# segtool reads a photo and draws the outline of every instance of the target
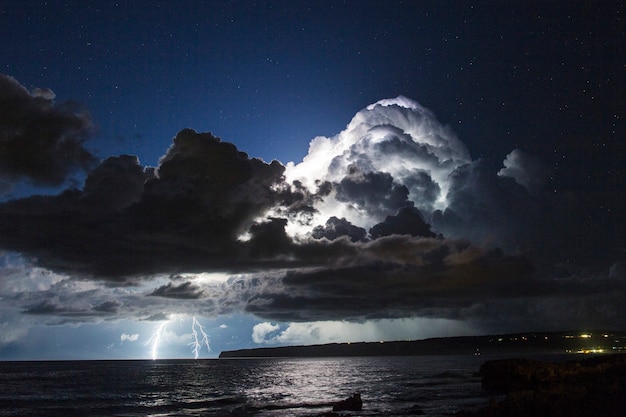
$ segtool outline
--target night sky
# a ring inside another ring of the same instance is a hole
[[[0,3],[0,261],[0,359],[44,359],[214,357],[222,350],[262,346],[370,340],[388,340],[540,330],[626,329],[626,211],[624,102],[626,58],[624,7],[621,2],[301,1],[25,1]]]

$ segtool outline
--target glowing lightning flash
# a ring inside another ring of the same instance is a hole
[[[207,352],[211,351],[209,344],[209,338],[204,329],[195,316],[192,316],[192,342],[188,344],[192,347],[192,351],[196,360],[203,346],[206,346]],[[151,356],[153,360],[157,359],[159,346],[163,341],[167,339],[167,325],[175,319],[177,318],[182,321],[185,316],[177,314],[169,317],[170,320],[162,322],[146,343],[146,345],[151,345]]]
[[[192,346],[192,350],[194,354],[194,359],[197,359],[200,351],[203,345],[207,347],[207,351],[211,351],[209,344],[209,340],[208,336],[205,332],[203,327],[198,321],[195,316],[192,316],[192,335],[193,341],[188,345]]]
[[[168,323],[167,321],[161,323],[155,332],[151,337],[146,344],[151,344],[151,355],[153,360],[157,360],[158,347],[163,338]]]

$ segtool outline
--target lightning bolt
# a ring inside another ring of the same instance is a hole
[[[168,322],[162,322],[154,333],[146,343],[147,345],[151,345],[151,356],[153,360],[156,360],[157,358],[159,344],[160,344],[163,338]]]
[[[200,351],[203,345],[206,346],[207,351],[211,351],[209,344],[209,340],[208,336],[205,332],[203,327],[198,321],[195,316],[192,316],[192,335],[193,341],[189,344],[192,348],[192,352],[194,353],[194,359],[197,359]]]
[[[203,346],[206,346],[207,351],[211,352],[209,341],[209,338],[203,327],[196,318],[195,316],[192,316],[192,342],[188,345],[192,347],[192,351],[194,355],[194,359],[197,359]],[[151,356],[153,360],[156,360],[158,356],[158,349],[160,345],[167,337],[167,325],[175,319],[177,318],[182,321],[185,316],[179,315],[170,315],[169,320],[167,321],[161,322],[150,338],[145,344],[151,346]]]

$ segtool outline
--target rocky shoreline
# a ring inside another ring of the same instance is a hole
[[[577,361],[569,361],[561,363],[555,363],[524,359],[509,359],[488,361],[482,365],[479,372],[482,378],[482,387],[490,396],[489,405],[482,409],[470,412],[464,411],[457,413],[455,417],[535,417],[540,416],[561,417],[585,417],[589,416],[620,417],[626,415],[626,354],[614,354],[597,356]],[[497,396],[504,396],[503,400],[497,401]]]

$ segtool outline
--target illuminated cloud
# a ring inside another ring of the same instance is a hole
[[[420,210],[428,212],[446,207],[450,174],[457,168],[471,161],[468,151],[456,137],[450,128],[440,124],[432,113],[414,101],[401,96],[394,99],[385,99],[371,105],[357,113],[344,131],[333,137],[317,137],[311,142],[307,156],[298,164],[288,163],[285,175],[289,182],[297,181],[305,186],[309,192],[321,195],[314,205],[317,212],[312,222],[311,227],[322,225],[331,217],[343,218],[355,226],[368,229],[406,206],[414,206]],[[302,233],[304,229],[292,225],[291,230]]]
[[[331,321],[322,321],[302,323],[289,323],[283,327],[264,322],[254,327],[257,331],[253,331],[252,338],[255,343],[272,344],[321,344],[330,343],[393,340],[405,340],[420,339],[445,335],[472,334],[477,330],[460,321],[443,319],[411,318],[393,319],[372,320],[365,322]],[[260,331],[262,329],[269,331]]]
[[[128,334],[124,333],[120,335],[120,338],[121,342],[129,341],[130,342],[134,342],[138,340],[139,338],[139,334]]]
[[[503,162],[504,168],[497,172],[499,176],[507,176],[513,178],[519,184],[530,190],[540,188],[545,184],[547,170],[542,162],[517,148],[507,155]]]
[[[279,330],[280,328],[279,324],[274,325],[268,322],[264,322],[258,324],[253,327],[252,338],[255,343],[264,343],[271,334]]]

